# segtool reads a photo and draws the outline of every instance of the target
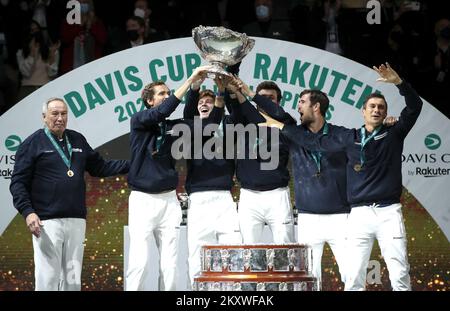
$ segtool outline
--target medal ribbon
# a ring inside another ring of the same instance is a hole
[[[318,173],[322,172],[321,171],[321,162],[322,152],[318,151],[308,151],[315,163],[318,169]],[[323,128],[323,132],[322,135],[327,135],[329,130],[328,125],[329,124],[325,122],[325,124]]]
[[[44,131],[47,136],[51,142],[69,170],[70,170],[72,154],[72,147],[66,135],[64,135],[68,152],[69,156],[69,158],[67,158],[65,154],[50,132],[50,130],[46,127],[44,127]]]
[[[160,153],[159,152],[165,140],[166,130],[166,123],[164,122],[162,122],[158,124],[160,132],[156,139],[156,153]]]
[[[360,130],[361,136],[361,145],[360,160],[361,166],[363,166],[365,161],[365,158],[363,150],[365,145],[375,136],[378,134],[381,129],[381,126],[377,127],[372,133],[370,136],[366,137],[366,131],[364,126],[362,126]]]

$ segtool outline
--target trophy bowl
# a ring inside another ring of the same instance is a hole
[[[233,31],[223,27],[198,26],[192,30],[192,36],[196,45],[200,51],[202,57],[212,65],[213,69],[208,72],[208,77],[213,78],[223,75],[227,77],[231,75],[225,70],[226,66],[231,66],[236,64],[242,60],[251,50],[255,44],[255,40],[248,38],[246,34]]]

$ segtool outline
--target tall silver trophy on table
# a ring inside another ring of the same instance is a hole
[[[198,26],[192,30],[192,36],[196,45],[199,49],[202,57],[214,67],[208,74],[208,78],[213,78],[231,75],[224,69],[228,66],[234,65],[241,61],[251,50],[255,44],[255,40],[251,39],[244,33],[240,33],[221,27]]]

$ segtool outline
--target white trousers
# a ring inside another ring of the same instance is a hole
[[[35,291],[81,291],[81,273],[84,249],[84,244],[86,224],[86,220],[77,218],[59,218],[59,219],[42,220],[41,236],[38,238],[33,235],[34,262],[35,264]]]
[[[298,213],[298,224],[297,239],[299,244],[306,244],[310,246],[312,251],[312,270],[313,276],[317,278],[320,288],[322,283],[321,274],[321,263],[324,244],[328,243],[333,252],[337,262],[341,276],[341,280],[345,282],[345,270],[344,266],[346,261],[346,230],[348,214],[318,214]]]
[[[241,244],[242,240],[239,228],[239,223],[236,205],[229,191],[203,191],[190,194],[190,201],[188,213],[187,231],[189,258],[188,260],[190,283],[192,285],[195,275],[201,271],[201,261],[200,254],[202,245],[221,244]]]
[[[374,240],[377,239],[380,247],[381,253],[386,263],[392,288],[396,291],[404,291],[411,290],[409,271],[409,265],[407,255],[407,242],[404,223],[401,208],[401,204],[395,204],[384,207],[368,206],[353,207],[348,219],[348,235],[347,239],[348,255],[348,263],[346,269],[346,277],[345,290],[364,290],[366,285],[367,268]]]
[[[137,191],[131,191],[129,199],[129,234],[130,238],[129,261],[126,277],[126,291],[146,290],[144,283],[148,272],[146,268],[147,266],[150,237],[153,234],[160,255],[159,272],[159,290],[164,290],[171,291],[176,290],[176,274],[178,230],[182,217],[181,209],[174,190],[169,192],[157,194],[150,194]]]
[[[294,230],[294,225],[293,212],[291,206],[288,186],[267,191],[257,191],[246,189],[241,189],[238,213],[241,233],[245,244],[263,243],[262,234],[265,223],[269,224],[272,234],[274,243],[277,244],[295,243]]]

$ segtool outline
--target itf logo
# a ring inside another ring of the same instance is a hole
[[[5,139],[5,146],[8,150],[12,152],[16,152],[19,147],[20,143],[21,145],[21,140],[19,136],[15,135],[11,135]]]
[[[431,150],[435,150],[439,148],[441,144],[441,140],[439,136],[435,134],[430,134],[425,138],[424,142],[426,147]]]

